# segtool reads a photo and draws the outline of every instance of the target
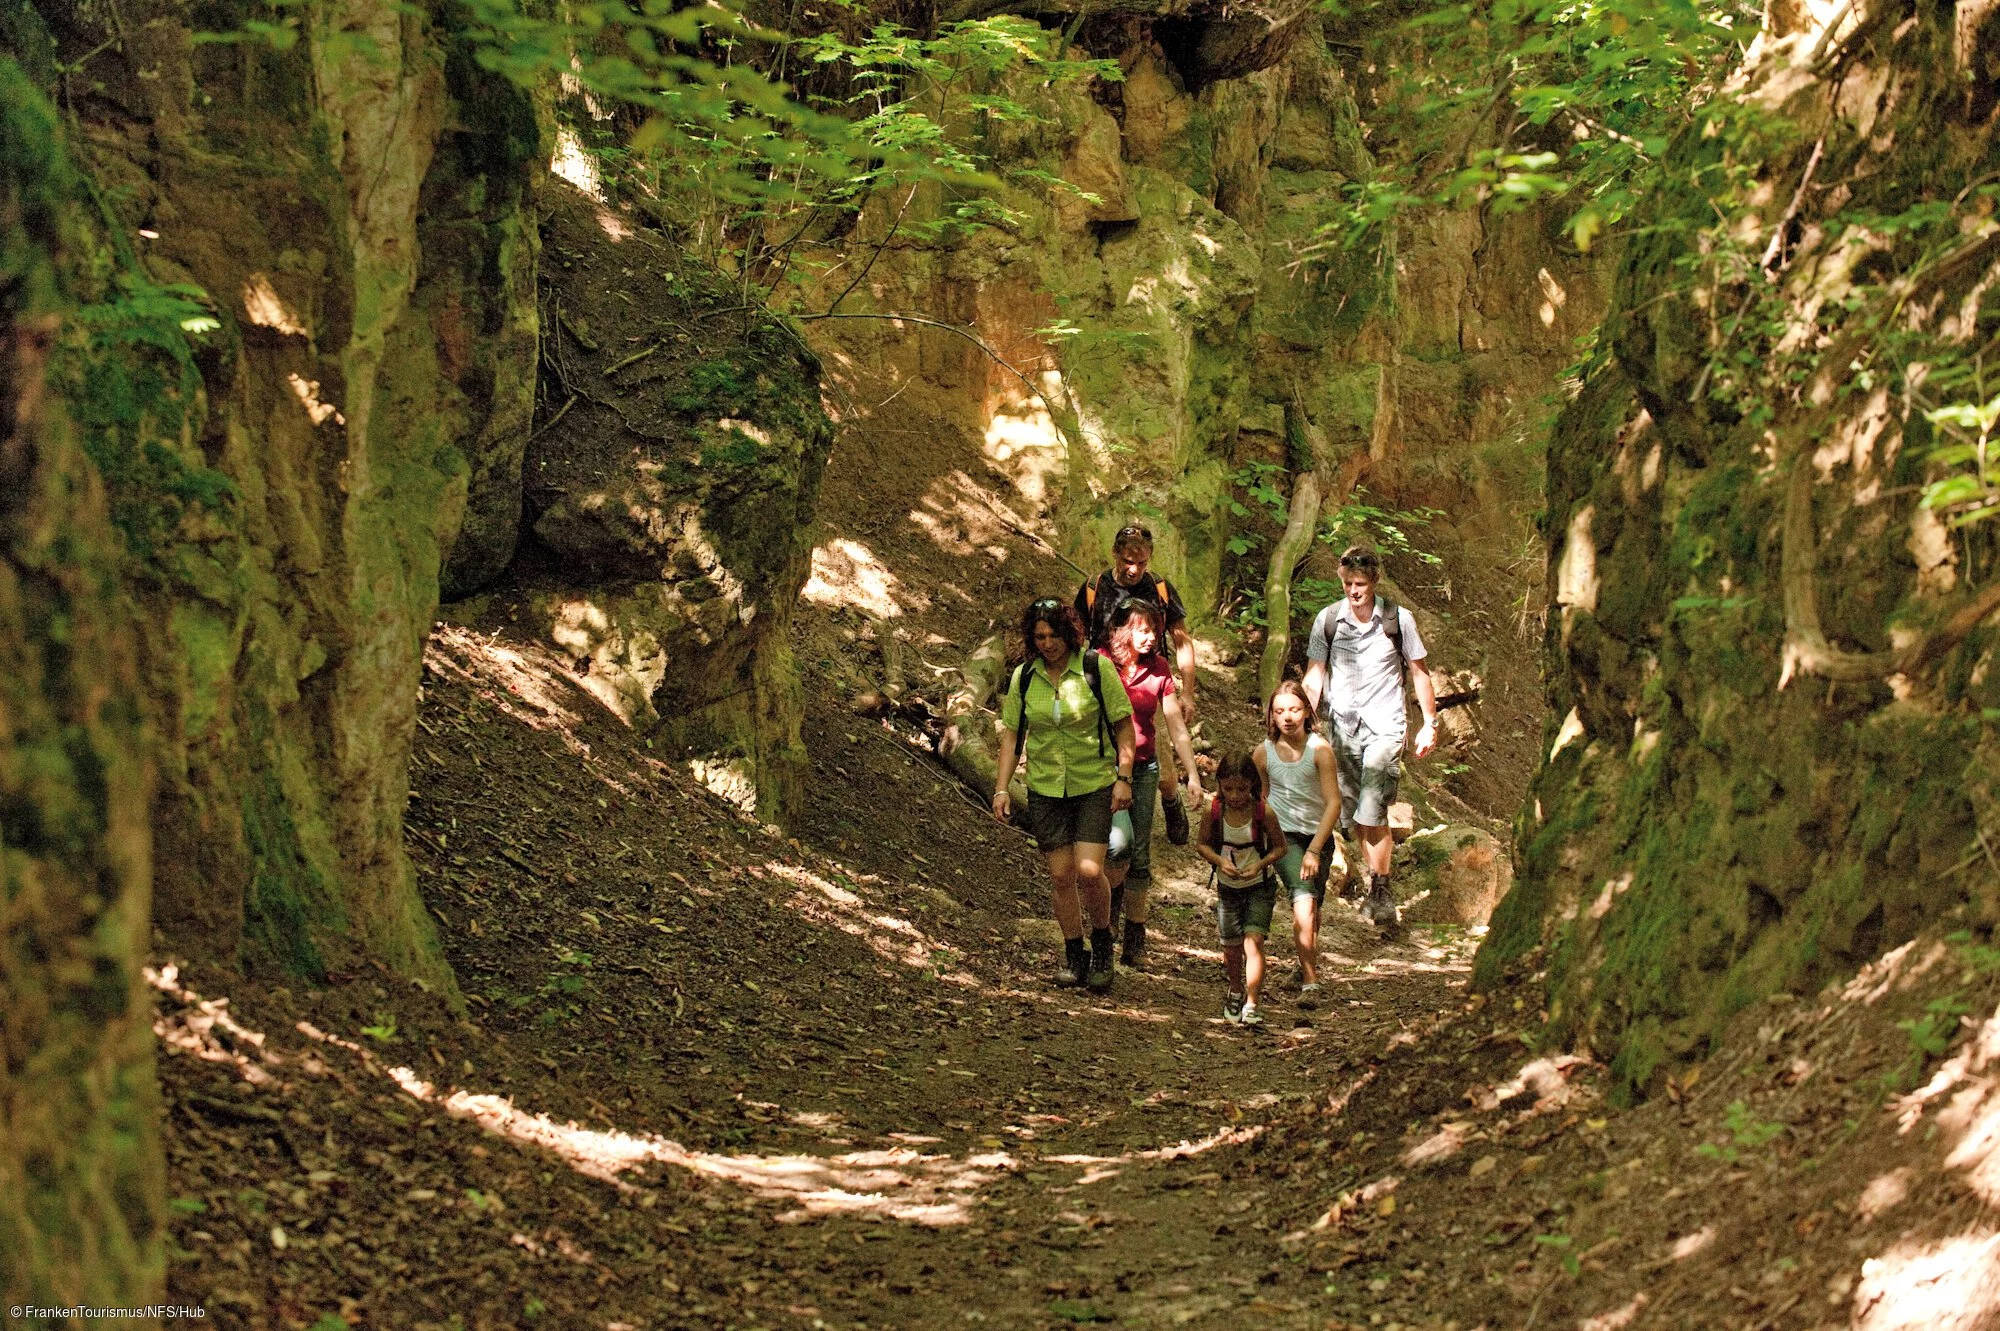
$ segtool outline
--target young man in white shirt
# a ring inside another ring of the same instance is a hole
[[[1323,610],[1313,622],[1303,683],[1310,705],[1323,720],[1338,761],[1343,827],[1358,839],[1370,883],[1361,913],[1388,933],[1400,927],[1400,915],[1389,879],[1393,845],[1386,811],[1395,799],[1407,733],[1407,699],[1403,679],[1405,665],[1424,720],[1411,748],[1416,758],[1426,757],[1436,746],[1436,699],[1425,650],[1409,610],[1376,599],[1381,563],[1375,550],[1355,545],[1343,553],[1338,564],[1345,598]]]

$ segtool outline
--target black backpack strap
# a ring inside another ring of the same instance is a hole
[[[1105,706],[1101,670],[1102,655],[1093,648],[1087,648],[1083,655],[1084,670],[1088,685],[1097,705],[1098,739],[1098,756],[1105,755],[1109,727]]]
[[[1383,617],[1383,632],[1396,654],[1399,671],[1407,665],[1403,643],[1400,608],[1394,602],[1378,597],[1376,604],[1376,612]]]
[[[1020,748],[1020,759],[1025,762],[1026,741],[1029,724],[1029,710],[1027,706],[1027,682],[1028,672],[1032,662],[1032,658],[1016,667],[1011,687],[1019,696],[1019,708],[1020,722],[1017,732],[1017,741]]]

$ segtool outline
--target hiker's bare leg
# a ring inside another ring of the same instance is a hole
[[[1244,991],[1249,1001],[1254,1003],[1260,1000],[1265,968],[1262,935],[1246,934],[1243,945]]]
[[[1304,983],[1318,983],[1317,958],[1318,902],[1308,895],[1296,895],[1292,898],[1293,924],[1296,950]]]
[[[1047,853],[1046,859],[1052,887],[1052,903],[1055,916],[1065,940],[1081,938],[1084,932],[1077,883],[1076,860],[1073,847],[1064,847]]]
[[[1110,890],[1104,872],[1108,847],[1103,844],[1080,844],[1073,847],[1075,872],[1075,895],[1081,904],[1081,914],[1092,929],[1107,929],[1110,924]],[[1081,933],[1082,920],[1077,927]]]
[[[1390,827],[1384,825],[1374,826],[1356,823],[1356,833],[1361,845],[1365,867],[1370,874],[1386,876],[1390,873],[1394,842]]]

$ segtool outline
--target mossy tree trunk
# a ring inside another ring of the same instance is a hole
[[[1991,68],[2000,55],[2000,21],[1925,0],[1887,0],[1827,12],[1828,34],[1802,9],[1775,7],[1738,80],[1724,91],[1719,131],[1688,134],[1665,179],[1709,183],[1747,174],[1727,240],[1744,262],[1718,265],[1712,184],[1683,184],[1655,195],[1624,258],[1608,330],[1613,353],[1559,420],[1549,454],[1549,731],[1518,832],[1519,877],[1479,955],[1476,980],[1489,986],[1514,969],[1544,977],[1554,1035],[1609,1056],[1627,1092],[1639,1093],[1708,1048],[1732,1014],[1774,992],[1809,993],[1931,925],[1992,928],[2000,901],[1983,847],[2000,817],[1990,777],[2000,756],[1991,721],[2000,705],[1991,523],[1953,536],[1915,496],[1949,466],[1925,412],[1941,402],[1991,394],[1972,371],[1994,326],[2000,235],[1978,188],[2000,175]]]
[[[81,192],[60,151],[56,117],[11,59],[0,57],[0,1044],[0,1304],[143,1304],[157,1300],[163,1283],[163,1160],[159,1142],[148,994],[141,972],[148,936],[149,842],[135,670],[117,578],[119,553],[102,486],[56,396],[43,382],[64,314],[55,258]]]

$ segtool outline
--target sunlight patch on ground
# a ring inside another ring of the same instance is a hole
[[[906,918],[875,912],[862,896],[803,867],[770,860],[755,871],[790,883],[799,889],[787,903],[798,915],[858,938],[883,959],[915,968],[936,968],[940,979],[959,984],[978,984],[977,979],[957,964],[958,949],[932,938]]]
[[[906,514],[911,522],[926,533],[939,548],[958,556],[984,555],[998,563],[1004,563],[1011,552],[1005,543],[1012,530],[1023,526],[1007,515],[972,477],[961,469],[956,469],[932,482],[917,507]]]
[[[811,574],[801,594],[803,600],[826,609],[853,608],[873,616],[886,618],[902,614],[900,581],[867,546],[847,538],[837,538],[815,548],[811,557]]]
[[[394,1068],[389,1073],[412,1098],[437,1104],[455,1117],[471,1120],[493,1133],[540,1147],[565,1161],[578,1172],[630,1191],[638,1191],[621,1176],[647,1163],[661,1163],[726,1182],[769,1200],[795,1203],[796,1209],[779,1217],[784,1223],[830,1214],[876,1214],[927,1226],[957,1225],[970,1219],[970,1195],[1003,1173],[1019,1168],[1015,1158],[1004,1152],[989,1152],[958,1159],[905,1148],[850,1152],[830,1157],[727,1155],[689,1150],[673,1141],[649,1134],[589,1129],[518,1109],[507,1098],[459,1091],[441,1092],[407,1068]]]
[[[1934,1243],[1902,1243],[1864,1264],[1854,1303],[1854,1331],[1970,1331],[1991,1326],[1993,1313],[2000,1310],[2000,1233],[1971,1233]]]

